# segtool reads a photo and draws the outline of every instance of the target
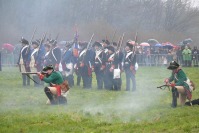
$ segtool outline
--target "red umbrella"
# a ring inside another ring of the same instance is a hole
[[[141,46],[150,46],[150,44],[146,42],[144,42],[139,45]]]
[[[14,50],[14,46],[11,44],[6,43],[2,45],[2,49],[5,49],[9,51],[9,52],[13,52]]]

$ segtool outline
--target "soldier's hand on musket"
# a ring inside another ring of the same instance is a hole
[[[39,75],[40,80],[41,80],[46,76],[41,73],[41,72],[37,72],[38,77]]]
[[[41,74],[41,72],[37,72],[37,75],[40,76]]]

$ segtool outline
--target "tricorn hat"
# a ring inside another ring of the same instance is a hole
[[[80,44],[78,45],[83,46],[87,46],[88,44],[88,42],[84,41],[78,43]]]
[[[108,44],[106,45],[110,45],[110,42],[106,39],[107,40],[103,39],[102,42]]]
[[[113,52],[115,52],[115,50],[113,46],[108,46],[107,49]]]
[[[113,42],[113,46],[117,46],[117,43],[115,42]]]
[[[45,67],[44,67],[42,71],[53,70],[54,70],[53,65],[49,65]]]
[[[132,40],[128,40],[126,43],[126,47],[127,45],[131,50],[133,48],[133,44],[132,43],[131,44]]]
[[[29,43],[27,40],[22,37],[20,41],[23,45],[24,44],[28,45]]]
[[[102,47],[102,44],[96,41],[96,42],[93,43],[93,47],[98,46],[98,47]]]
[[[172,61],[171,63],[170,61],[169,67],[168,65],[167,69],[172,70],[176,69],[180,66],[176,61]]]
[[[32,41],[32,46],[34,44],[38,46],[39,46],[39,42],[36,40],[37,41]]]
[[[57,41],[55,40],[51,40],[48,42],[52,45],[56,45],[57,43]]]

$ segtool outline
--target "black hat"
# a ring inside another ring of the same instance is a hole
[[[47,65],[49,66],[44,67],[42,71],[53,70],[54,70],[54,69],[52,65]]]
[[[24,44],[28,45],[29,43],[27,40],[22,37],[20,41],[23,45]]]
[[[48,42],[52,45],[56,45],[57,43],[57,41],[55,40],[51,40]]]
[[[50,48],[50,44],[48,43],[47,42],[44,46],[48,48]]]
[[[113,46],[117,46],[117,43],[115,42],[113,42]]]
[[[107,49],[113,52],[115,52],[115,50],[113,46],[108,46]]]
[[[172,61],[171,63],[170,61],[170,64],[167,68],[167,69],[172,70],[176,69],[180,66],[176,61]]]
[[[34,44],[38,46],[39,46],[39,42],[36,40],[37,41],[33,41],[32,44],[33,45]]]
[[[102,44],[96,41],[95,43],[94,41],[93,47],[98,46],[98,47],[102,47]]]
[[[110,42],[107,40],[103,39],[102,42],[108,44],[106,45],[110,45]]]
[[[133,48],[133,44],[131,42],[133,41],[129,40],[126,42],[126,46],[128,46],[131,50]]]
[[[87,46],[88,44],[88,42],[79,42],[79,45],[82,46]]]

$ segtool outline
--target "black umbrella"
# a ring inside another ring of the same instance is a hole
[[[194,41],[190,38],[186,39],[183,41],[183,44],[189,44],[193,42]]]

